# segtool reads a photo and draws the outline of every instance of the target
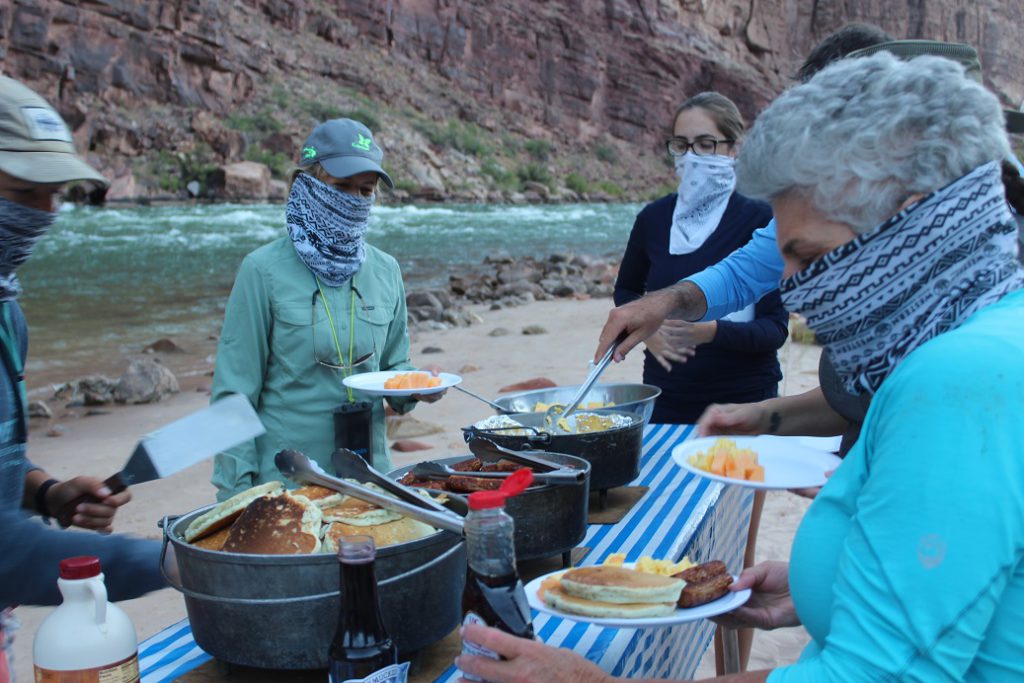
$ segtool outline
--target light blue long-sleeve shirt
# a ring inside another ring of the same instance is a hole
[[[778,288],[784,269],[784,264],[776,243],[776,225],[774,217],[766,226],[755,231],[747,244],[716,264],[683,280],[693,282],[701,289],[707,302],[707,311],[702,321],[716,320],[755,303],[767,294]]]
[[[913,352],[888,377],[873,400],[859,440],[809,508],[793,541],[788,581],[796,611],[813,640],[797,664],[773,671],[768,683],[876,683],[880,681],[915,683],[970,683],[1024,681],[1024,448],[1024,291],[1019,291],[976,313],[959,328],[936,337]]]

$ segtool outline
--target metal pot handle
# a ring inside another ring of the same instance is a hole
[[[472,426],[463,429],[464,439],[467,443],[476,438],[485,438],[489,435],[496,434],[499,436],[503,436],[502,432],[513,430],[528,430],[534,433],[524,435],[524,437],[531,445],[536,444],[545,445],[550,444],[552,438],[551,434],[530,426],[504,427],[499,427],[483,429]]]
[[[223,604],[248,605],[280,605],[312,601],[339,596],[341,590],[306,596],[279,598],[227,598],[193,591],[171,581],[164,569],[163,561],[166,549],[168,538],[165,532],[161,555],[160,572],[170,586],[187,597],[199,600]],[[425,564],[379,582],[379,586],[386,586],[393,582],[405,579],[416,573],[429,569],[445,560],[460,549],[462,542],[461,539],[448,550]]]

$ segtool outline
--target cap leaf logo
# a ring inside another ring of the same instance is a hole
[[[302,151],[302,156],[303,160],[315,158],[317,154],[317,152],[315,148],[311,146],[305,146]]]
[[[370,151],[372,143],[372,138],[364,136],[360,133],[357,133],[358,138],[351,146],[362,151]]]

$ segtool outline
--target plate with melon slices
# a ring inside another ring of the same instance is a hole
[[[424,371],[378,371],[351,375],[343,379],[343,384],[351,389],[378,396],[411,396],[417,394],[428,394],[440,392],[461,383],[461,376],[450,373],[440,373],[436,376]]]
[[[744,604],[750,598],[751,590],[729,591],[728,587],[736,577],[729,576],[722,562],[713,562],[702,565],[692,566],[676,575],[668,575],[639,570],[641,563],[605,564],[556,571],[534,579],[524,586],[529,606],[538,611],[567,619],[601,626],[623,628],[647,628],[664,627],[707,618],[731,611]]]
[[[696,475],[728,484],[766,490],[820,487],[827,481],[826,473],[837,468],[842,460],[829,452],[806,445],[798,437],[760,436],[722,436],[691,439],[673,449],[672,456],[676,464]]]

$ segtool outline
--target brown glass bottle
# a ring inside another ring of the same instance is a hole
[[[530,610],[522,583],[516,570],[514,549],[513,520],[504,510],[505,495],[498,491],[472,493],[469,498],[470,511],[464,523],[467,546],[468,563],[467,578],[462,600],[463,624],[478,623],[493,627],[514,635],[532,639],[534,635]],[[497,658],[498,654],[464,639],[462,653]],[[466,680],[477,680],[465,675]]]
[[[329,652],[329,683],[363,682],[384,683],[405,683],[409,664],[398,664],[397,648],[387,632],[383,622],[374,570],[375,550],[373,538],[368,536],[349,536],[339,538],[339,557],[341,564],[341,606],[336,634]]]

